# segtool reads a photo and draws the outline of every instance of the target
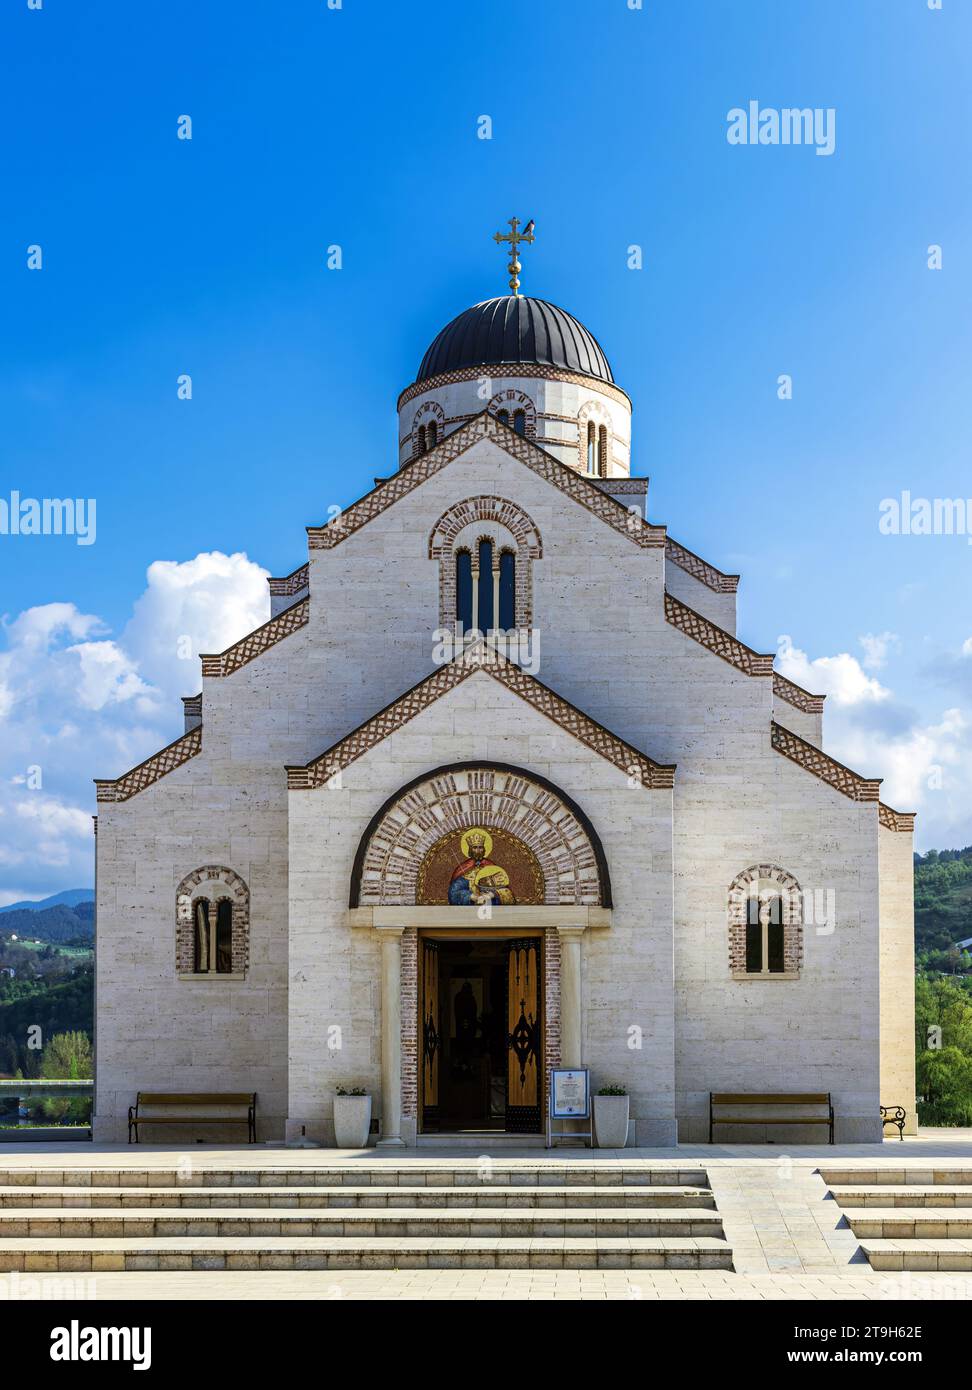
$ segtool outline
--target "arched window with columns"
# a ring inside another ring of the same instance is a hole
[[[470,497],[450,507],[438,520],[429,538],[429,557],[439,561],[440,590],[439,627],[451,630],[458,623],[462,631],[517,630],[533,627],[532,566],[543,555],[539,531],[527,513],[510,499],[488,496]]]
[[[797,978],[802,968],[803,933],[803,895],[800,885],[794,876],[776,864],[756,864],[737,875],[728,889],[729,959],[730,971],[734,978]]]
[[[232,870],[224,866],[212,865],[194,870],[183,879],[176,892],[176,968],[179,975],[189,977],[242,976],[248,968],[249,936],[249,890],[244,880]]]

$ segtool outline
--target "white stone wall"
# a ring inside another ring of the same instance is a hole
[[[823,747],[823,713],[807,712],[799,709],[788,701],[774,694],[772,710],[774,720],[802,738],[818,747]]]
[[[413,424],[420,410],[432,401],[441,408],[445,436],[488,407],[516,409],[519,401],[512,399],[497,403],[495,398],[510,391],[528,397],[536,412],[536,443],[575,469],[579,466],[578,420],[585,407],[593,408],[595,423],[605,423],[609,428],[608,476],[628,476],[630,471],[631,409],[628,403],[601,389],[594,378],[582,385],[548,376],[543,377],[504,375],[501,366],[493,376],[487,366],[480,378],[441,385],[416,395],[401,407],[399,415],[399,465],[406,464],[413,456]]]
[[[878,1114],[879,1048],[877,805],[853,802],[771,749],[766,732],[766,756],[740,764],[733,754],[718,779],[695,785],[675,779],[675,869],[677,1080],[680,1139],[694,1142],[708,1139],[708,1092],[832,1092],[839,1142],[875,1141],[881,1132]],[[771,863],[794,875],[803,890],[814,895],[818,921],[803,926],[803,968],[799,980],[731,978],[727,947],[726,892],[735,874],[755,863]],[[716,1142],[758,1142],[765,1133],[760,1127],[719,1127]],[[788,1127],[791,1142],[821,1142],[827,1132]],[[832,904],[833,928],[825,919]]]
[[[713,622],[724,630],[736,635],[736,593],[718,593],[669,559],[666,563],[665,582],[669,593]]]
[[[891,1107],[903,1104],[908,1111],[905,1133],[917,1134],[917,1118],[915,1104],[915,977],[913,835],[890,830],[882,826],[879,833],[881,918],[880,983],[881,1051],[880,1104]],[[889,1129],[887,1133],[893,1137],[897,1131]]]
[[[585,1063],[592,1068],[594,1083],[620,1082],[629,1086],[636,1135],[640,1143],[669,1143],[674,1139],[672,945],[671,793],[630,786],[627,776],[484,673],[476,673],[342,772],[341,787],[290,792],[291,848],[290,899],[291,980],[290,1097],[292,1126],[305,1125],[312,1138],[330,1139],[333,1087],[340,1082],[380,1089],[380,1030],[377,932],[348,926],[348,886],[358,842],[378,808],[406,782],[437,765],[471,759],[511,762],[550,779],[580,802],[601,837],[615,889],[614,926],[585,933],[582,949],[582,1021]],[[641,1047],[629,1047],[630,1027],[641,1028]],[[327,1046],[335,1026],[340,1030],[340,1048]],[[573,922],[571,907],[564,907],[564,924]]]

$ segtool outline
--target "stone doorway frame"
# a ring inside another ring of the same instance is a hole
[[[551,1066],[579,1066],[583,1063],[581,945],[585,930],[610,928],[613,913],[611,908],[540,905],[504,907],[501,927],[494,919],[483,922],[471,921],[469,907],[359,907],[348,910],[351,927],[376,930],[381,942],[380,999],[381,1033],[381,1133],[377,1148],[400,1148],[416,1144],[418,1130],[419,1032],[418,1007],[418,935],[420,930],[456,935],[464,931],[488,935],[501,930],[519,934],[525,929],[542,929],[544,941],[544,1107],[547,1103],[547,1079]]]
[[[503,926],[501,920],[487,926],[459,928],[422,927],[407,929],[403,936],[401,974],[402,1017],[401,1038],[402,1118],[404,1123],[414,1119],[417,1134],[435,1134],[439,1131],[424,1131],[421,1100],[422,1074],[420,1007],[422,1003],[419,976],[419,944],[422,939],[446,941],[477,940],[497,942],[532,937],[541,941],[541,1016],[542,1046],[540,1062],[542,1073],[540,1105],[542,1117],[547,1103],[547,1079],[551,1067],[560,1065],[560,940],[556,928]],[[405,1005],[406,998],[411,996],[407,976],[414,969],[414,1004],[409,1017]],[[556,988],[551,987],[549,962],[552,954],[556,957],[554,977]],[[551,1021],[553,1017],[555,1046],[551,1047]],[[405,936],[410,933],[410,951],[406,950]]]

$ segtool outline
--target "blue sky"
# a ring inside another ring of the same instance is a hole
[[[4,148],[0,227],[0,494],[97,499],[97,541],[0,536],[0,729],[0,902],[90,881],[90,775],[115,775],[179,732],[178,695],[200,688],[195,663],[173,663],[157,635],[190,624],[200,643],[237,637],[265,600],[254,564],[281,575],[304,559],[304,530],[396,466],[396,401],[437,329],[468,304],[505,291],[504,259],[489,237],[513,213],[538,220],[538,242],[524,254],[523,289],[568,307],[597,334],[634,405],[633,472],[651,476],[650,517],[721,568],[742,571],[740,636],[762,651],[783,644],[782,669],[830,694],[827,733],[834,751],[920,805],[920,845],[972,842],[972,637],[966,536],[881,536],[877,508],[885,496],[969,497],[969,265],[972,12],[958,0],[814,0],[644,0],[539,0],[518,7],[382,0],[290,1],[82,0],[9,0],[0,19]],[[836,151],[727,144],[727,111],[749,103],[836,109]],[[26,248],[43,246],[43,270],[26,270]],[[341,244],[343,270],[326,269],[326,247]],[[192,374],[193,400],[176,399],[179,374]],[[643,247],[644,270],[627,269],[627,246]],[[23,768],[43,767],[43,789],[26,787]],[[793,400],[776,398],[780,374],[793,376]],[[931,243],[943,246],[943,270],[926,268]],[[193,121],[192,142],[175,138],[182,114]],[[492,117],[493,140],[476,138],[481,114]]]

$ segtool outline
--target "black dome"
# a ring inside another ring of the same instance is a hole
[[[535,364],[572,370],[612,384],[614,379],[608,361],[594,336],[567,312],[544,300],[510,295],[484,301],[464,311],[442,329],[425,353],[415,381],[420,382],[453,370],[483,365],[506,364]]]

